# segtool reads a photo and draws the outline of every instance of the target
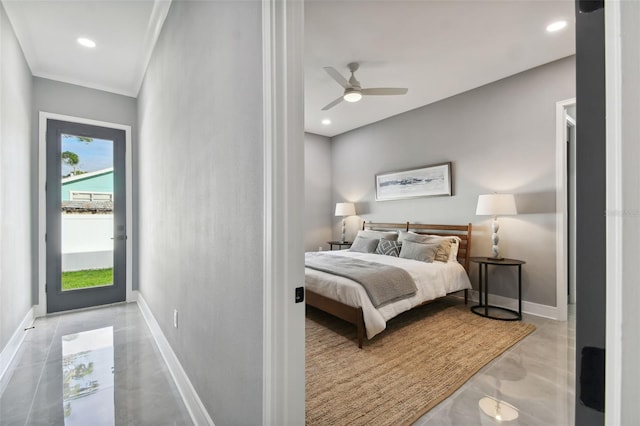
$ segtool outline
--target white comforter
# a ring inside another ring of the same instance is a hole
[[[305,280],[306,288],[314,292],[353,307],[362,307],[367,336],[369,339],[386,329],[386,321],[426,301],[432,300],[452,292],[472,288],[468,276],[462,265],[455,261],[446,263],[440,262],[428,263],[385,255],[351,252],[346,250],[332,252],[333,255],[350,257],[367,261],[376,262],[405,269],[411,275],[415,282],[418,290],[414,296],[388,304],[376,309],[371,302],[364,288],[356,282],[346,278],[319,271],[309,268],[305,268]]]

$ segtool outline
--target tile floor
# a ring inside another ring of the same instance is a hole
[[[130,425],[192,425],[191,420],[154,341],[136,304],[122,304],[109,307],[39,318],[35,323],[35,328],[29,331],[12,365],[0,384],[0,425],[63,425],[67,426]],[[63,392],[63,380],[66,384]]]
[[[487,365],[450,397],[434,408],[417,421],[413,426],[521,425],[568,426],[574,424],[575,354],[575,304],[569,308],[569,321],[560,322],[525,314],[524,321],[534,324],[538,329]],[[479,404],[480,400],[488,397],[485,401],[493,410],[498,405],[495,401],[503,401],[501,408],[502,421],[497,420],[484,413]],[[518,417],[508,422],[506,416],[514,413]]]
[[[125,304],[37,319],[34,329],[30,330],[10,370],[0,383],[0,425],[167,425],[188,425],[192,422],[140,312],[136,304]],[[574,425],[574,389],[575,315],[571,308],[569,322],[559,322],[528,315],[523,319],[537,326],[536,331],[486,366],[456,392],[416,422],[416,426],[453,426],[506,424],[513,425]],[[485,415],[478,404],[483,397],[491,409],[501,400],[502,423]],[[93,366],[88,381],[82,374],[92,361]],[[514,412],[515,407],[518,417],[507,423],[507,417]],[[78,349],[77,341],[85,341],[85,349]],[[63,393],[63,376],[70,384]],[[69,371],[77,372],[78,377],[69,378]]]

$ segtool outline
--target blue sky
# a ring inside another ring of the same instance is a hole
[[[62,135],[61,152],[70,151],[76,153],[80,159],[77,168],[86,172],[90,172],[113,167],[113,141],[108,140],[96,139],[89,143],[80,141],[76,136],[68,135]],[[62,163],[62,176],[68,175],[73,169],[64,163]]]

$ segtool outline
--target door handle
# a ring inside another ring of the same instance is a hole
[[[125,235],[121,235],[114,238],[114,237],[109,238],[112,240],[116,239],[119,240],[126,240],[127,238],[127,236]]]

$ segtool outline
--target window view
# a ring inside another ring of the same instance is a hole
[[[63,135],[61,147],[61,206],[62,210],[61,219],[62,287],[62,291],[81,289],[99,286],[113,285],[113,204],[114,200],[113,161],[113,141],[69,135]]]

